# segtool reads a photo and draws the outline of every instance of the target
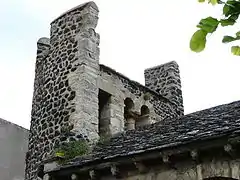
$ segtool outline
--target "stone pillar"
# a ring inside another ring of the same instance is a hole
[[[98,8],[94,2],[88,2],[72,9],[63,14],[51,23],[50,45],[48,38],[41,38],[38,42],[38,47],[36,65],[31,124],[29,139],[29,149],[26,167],[26,180],[33,180],[37,178],[37,168],[40,162],[50,154],[58,146],[62,143],[77,140],[84,140],[92,142],[98,139],[98,90],[96,82],[99,72],[99,36],[95,31],[98,18]]]
[[[99,73],[99,47],[98,49],[99,41],[99,35],[94,31],[97,25],[98,17],[98,10],[96,5],[92,1],[81,13],[82,20],[82,24],[79,30],[80,30],[75,39],[77,40],[78,46],[78,50],[76,55],[76,59],[72,65],[77,67],[75,72],[69,75],[69,86],[77,93],[74,100],[75,106],[75,111],[70,117],[69,122],[74,125],[73,132],[79,136],[82,136],[86,139],[91,142],[95,142],[99,138],[98,131],[98,95],[99,90],[97,85],[97,81]]]
[[[144,115],[140,115],[142,116],[138,117],[136,124],[136,126],[143,126],[149,124],[150,124],[151,120],[150,122],[150,114],[146,114]]]
[[[175,105],[177,110],[177,114],[181,116],[182,115],[184,114],[183,103],[182,93],[181,88],[181,83],[179,69],[178,64],[174,61],[170,62],[162,65],[151,68],[145,70],[144,75],[145,73],[145,85],[149,88],[155,91],[160,94],[164,97],[168,99]]]
[[[131,130],[135,129],[135,120],[133,116],[129,115],[130,116],[127,116],[126,120],[127,126],[127,130]]]
[[[124,101],[114,96],[111,96],[110,107],[111,112],[110,127],[110,131],[113,136],[118,134],[124,131]]]

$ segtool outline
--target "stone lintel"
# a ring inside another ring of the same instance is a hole
[[[115,95],[116,93],[116,89],[113,85],[112,87],[112,84],[104,81],[103,79],[99,78],[97,80],[97,84],[98,88],[112,95]]]

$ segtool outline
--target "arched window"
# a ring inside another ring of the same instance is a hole
[[[124,101],[125,107],[124,111],[125,109],[125,111],[129,111],[134,109],[134,104],[131,98],[126,98]]]
[[[150,112],[149,108],[145,105],[144,104],[141,108],[141,116],[148,115],[150,114]]]
[[[124,106],[125,104],[124,111],[124,115],[126,122],[126,129],[128,130],[135,129],[135,121],[133,113],[134,105],[134,104],[132,100],[133,99],[127,98],[124,101]]]
[[[136,122],[136,127],[148,124],[150,123],[150,111],[148,107],[149,106],[143,105],[141,108],[141,114],[137,121]]]
[[[99,102],[99,116],[98,114],[99,120],[99,136],[101,137],[105,137],[110,136],[110,120],[111,116],[110,105],[111,95],[108,93],[100,89],[99,90],[98,98]]]

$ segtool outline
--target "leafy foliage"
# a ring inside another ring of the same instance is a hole
[[[55,149],[55,155],[60,157],[64,157],[64,162],[68,161],[68,160],[72,159],[77,156],[79,156],[86,155],[89,151],[90,149],[88,145],[85,141],[72,141],[67,143],[66,143],[60,146],[59,148]]]
[[[220,0],[198,0],[198,2],[203,3],[207,1],[210,4],[214,5],[218,4],[223,6],[223,18],[217,19],[218,18],[209,17],[202,19],[197,26],[198,30],[194,33],[190,41],[190,49],[195,52],[200,52],[204,50],[205,48],[206,43],[207,39],[207,35],[215,32],[219,26],[220,25],[223,27],[235,25],[239,17],[240,13],[240,0],[228,0],[224,2]],[[229,43],[238,40],[240,40],[240,31],[238,32],[237,32],[235,37],[229,36],[227,35],[223,37],[222,42],[225,43]],[[236,55],[240,56],[240,47],[238,46],[232,46],[231,51],[234,55]]]
[[[199,29],[201,30],[196,31],[193,36],[190,42],[190,46],[193,51],[197,52],[201,52],[205,47],[206,42],[206,38],[207,32],[203,30]]]

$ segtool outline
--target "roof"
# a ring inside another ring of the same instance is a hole
[[[240,132],[240,101],[236,101],[231,103],[218,106],[186,115],[179,118],[171,119],[166,119],[160,122],[153,124],[140,127],[134,130],[126,131],[127,132],[119,135],[119,136],[111,138],[109,142],[101,145],[95,149],[92,156],[84,158],[84,157],[77,158],[75,159],[64,167],[60,169],[83,165],[90,162],[96,162],[113,159],[118,157],[122,157],[127,156],[158,149],[160,151],[170,147],[176,147],[180,145],[185,145],[189,143],[196,142],[202,140],[208,140],[216,138],[220,138],[229,135],[234,136],[234,134],[239,136]]]
[[[23,127],[8,121],[1,118],[0,119],[0,126],[3,125],[10,125],[14,126],[19,129],[25,131],[29,132],[29,130]]]

